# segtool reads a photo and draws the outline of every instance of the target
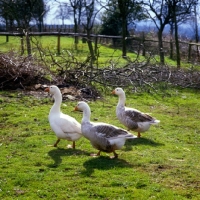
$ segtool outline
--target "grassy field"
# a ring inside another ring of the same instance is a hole
[[[11,200],[53,199],[57,200],[72,199],[76,200],[89,199],[114,200],[131,199],[144,200],[148,199],[173,200],[200,199],[200,183],[199,179],[200,167],[200,125],[199,121],[200,99],[200,92],[196,90],[165,87],[156,93],[134,93],[126,87],[127,99],[126,105],[150,113],[161,121],[160,125],[154,126],[139,139],[132,141],[127,141],[123,149],[118,151],[119,159],[110,159],[108,154],[104,153],[99,157],[90,157],[90,153],[97,152],[84,137],[77,141],[75,150],[66,148],[70,141],[61,140],[57,148],[51,146],[56,140],[55,134],[51,131],[48,121],[48,114],[53,102],[50,96],[45,96],[44,91],[40,97],[24,95],[22,91],[0,91],[0,199]],[[37,55],[36,41],[45,51],[47,57],[50,50],[58,60],[62,56],[67,56],[69,51],[81,61],[88,57],[87,44],[79,43],[78,50],[74,51],[73,38],[61,37],[61,55],[57,55],[57,42],[56,37],[42,37],[32,42],[33,54]],[[115,110],[118,98],[109,93],[115,88],[105,88],[102,99],[89,102],[92,112],[91,120],[96,120],[113,124],[123,128],[116,117]],[[121,50],[100,46],[100,56],[97,60],[105,66],[113,62],[124,66],[127,61],[121,58]],[[7,44],[4,37],[0,36],[0,43],[1,52],[15,51],[20,53],[20,37],[10,37]],[[68,100],[62,103],[62,111],[81,121],[82,114],[78,112],[72,112],[77,102]],[[128,54],[134,61],[136,54]]]
[[[37,44],[40,47],[44,50],[45,50],[46,55],[49,55],[49,51],[54,55],[61,56],[66,54],[66,51],[68,51],[79,59],[80,61],[85,59],[89,53],[87,43],[82,43],[81,38],[79,41],[78,48],[79,49],[75,50],[74,43],[74,39],[71,37],[61,37],[60,43],[61,43],[60,55],[57,55],[57,37],[55,36],[46,36],[38,37],[40,36],[36,37],[32,37],[31,42],[32,40],[32,51],[34,55],[38,55],[38,51]],[[21,41],[20,37],[9,36],[9,42],[6,42],[6,37],[4,36],[0,36],[0,42],[1,52],[14,51],[20,52],[21,46],[20,39]],[[113,62],[115,60],[119,60],[121,56],[121,50],[117,49],[113,50],[113,48],[106,47],[101,45],[99,45],[99,56],[100,62],[109,62],[112,57]],[[127,54],[133,58],[135,57],[135,54],[130,55],[132,54]],[[25,48],[26,50],[26,45]]]
[[[81,138],[77,143],[75,150],[65,148],[71,142],[63,140],[59,143],[58,148],[49,146],[56,142],[56,137],[50,128],[47,117],[53,102],[50,97],[37,98],[30,96],[25,96],[20,92],[12,92],[0,91],[0,158],[1,162],[0,167],[0,199],[8,200],[15,199],[24,200],[31,199],[54,199],[58,200],[71,199],[79,200],[86,199],[99,199],[108,200],[135,199],[139,200],[154,199],[171,200],[200,199],[200,183],[199,179],[200,167],[200,122],[199,124],[200,95],[199,91],[191,90],[170,89],[156,94],[142,93],[133,93],[127,90],[127,105],[151,114],[161,121],[160,126],[152,126],[150,130],[142,135],[142,138],[131,141],[127,141],[123,149],[118,151],[119,155],[119,159],[110,159],[108,154],[104,153],[99,157],[90,157],[89,154],[97,152],[85,138]],[[113,124],[124,128],[118,121],[115,115],[115,109],[118,98],[107,93],[103,99],[93,102],[89,102],[92,112],[91,121],[95,118],[101,121]],[[62,107],[62,111],[74,117],[79,121],[82,119],[82,113],[72,112],[77,102],[68,100],[63,102]]]
[[[61,45],[60,54],[57,54],[57,36],[46,36],[38,37],[31,37],[32,45],[32,52],[35,57],[39,55],[38,47],[42,49],[43,60],[44,58],[51,66],[50,56],[50,52],[56,60],[60,60],[62,56],[66,59],[70,59],[70,55],[75,56],[78,61],[85,61],[85,60],[89,54],[87,43],[82,43],[81,38],[79,41],[78,48],[79,49],[75,50],[74,43],[74,39],[71,37],[67,37],[63,36],[60,41]],[[127,60],[122,58],[122,54],[120,49],[114,49],[108,46],[98,44],[98,57],[94,64],[101,66],[108,66],[112,64],[119,66],[123,66],[127,64],[130,60],[133,61],[137,60],[141,62],[147,59],[139,55],[139,57],[134,53],[127,52],[127,56],[130,58]],[[20,37],[14,36],[9,36],[9,42],[6,42],[6,36],[0,36],[0,52],[4,53],[10,51],[21,52],[21,46]],[[171,66],[176,66],[176,61],[171,60],[166,57],[166,62]],[[160,57],[155,55],[151,61],[153,63],[157,63]],[[183,67],[184,66],[188,67],[189,63],[183,63]],[[26,51],[26,45],[25,46]]]

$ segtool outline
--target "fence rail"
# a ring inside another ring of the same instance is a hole
[[[143,46],[142,55],[145,55],[146,52],[157,49],[158,47],[158,41],[154,39],[145,38],[144,33],[141,37],[137,36],[131,36],[126,38],[126,40],[130,41],[129,46],[134,49],[137,46],[141,46],[141,43]],[[182,55],[183,58],[189,62],[194,61],[198,61],[199,63],[199,50],[200,43],[196,43],[184,41],[179,41],[181,48],[180,48]],[[29,32],[29,36],[57,36],[58,38],[57,42],[58,52],[60,52],[60,37],[63,36],[81,37],[86,39],[87,41],[87,34],[83,33],[62,32],[54,31],[56,32]],[[122,36],[112,36],[104,35],[90,34],[91,38],[93,39],[95,38],[94,42],[105,43],[103,44],[110,43],[115,47],[116,45],[116,41],[120,41],[121,38],[122,40]],[[16,32],[0,32],[0,36],[6,36],[6,42],[10,41],[9,40],[9,36],[17,36],[22,37],[26,35],[24,33]],[[166,52],[170,52],[170,46],[175,46],[173,41],[165,40],[163,40],[164,46]]]
[[[29,35],[32,36],[74,36],[87,37],[87,34],[83,33],[79,33],[63,32],[29,32]],[[0,35],[3,36],[22,36],[26,35],[24,33],[14,32],[0,32]],[[119,39],[123,37],[119,36],[115,36],[101,35],[92,34],[89,36],[93,37],[106,38],[117,38]],[[129,38],[131,38],[130,36]]]

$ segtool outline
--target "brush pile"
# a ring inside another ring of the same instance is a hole
[[[126,87],[130,86],[137,91],[144,91],[150,88],[155,89],[155,86],[161,85],[164,86],[170,85],[185,88],[196,88],[200,89],[200,71],[192,69],[181,69],[171,68],[167,66],[153,65],[148,62],[141,63],[137,62],[130,63],[123,67],[114,66],[110,66],[102,68],[96,68],[89,65],[85,65],[81,67],[77,65],[77,67],[69,69],[63,70],[62,75],[59,76],[68,77],[72,77],[68,80],[72,81],[73,79],[77,85],[81,83],[88,86],[91,82],[97,83],[105,88],[109,86],[110,87]]]
[[[11,52],[12,53],[6,54],[0,54],[0,89],[18,89],[16,88],[26,89],[30,86],[37,83],[44,82],[48,82],[46,78],[45,77],[48,73],[49,75],[49,70],[45,67],[36,62],[37,61],[32,58],[26,57],[20,57]]]
[[[108,86],[122,86],[120,87],[132,86],[136,88],[140,88],[149,87],[154,88],[154,85],[163,84],[167,84],[184,88],[195,88],[200,89],[200,71],[192,69],[193,68],[187,69],[181,69],[171,68],[167,66],[153,65],[146,63],[129,63],[128,65],[122,68],[105,68],[95,73],[92,73],[97,82],[104,84]]]
[[[186,88],[200,88],[200,71],[191,69],[182,69],[170,68],[166,66],[154,65],[148,64],[151,62],[129,62],[126,66],[120,67],[116,65],[113,65],[102,68],[91,66],[91,61],[81,63],[68,60],[66,60],[60,64],[52,62],[58,71],[53,73],[50,69],[39,62],[34,58],[16,56],[13,52],[6,54],[0,54],[0,89],[16,89],[20,88],[25,90],[29,90],[33,89],[37,90],[34,86],[37,84],[45,85],[43,84],[51,85],[49,84],[61,85],[61,88],[74,86],[73,87],[82,91],[81,93],[87,96],[97,96],[99,95],[93,83],[95,83],[105,89],[108,87],[131,87],[137,91],[149,90],[149,88],[155,89],[155,85],[171,85]],[[51,81],[44,77],[51,77]]]

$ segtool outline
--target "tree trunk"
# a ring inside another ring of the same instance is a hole
[[[92,44],[92,41],[90,35],[90,30],[87,30],[87,42],[91,57],[93,61],[95,60],[95,56],[94,51]]]
[[[25,35],[26,39],[27,51],[29,57],[31,57],[32,56],[31,45],[30,37],[28,32],[26,32]]]
[[[126,57],[127,52],[125,51],[127,51],[126,48],[126,20],[123,16],[122,21],[122,57]]]
[[[164,56],[163,44],[162,35],[162,29],[159,29],[158,32],[158,42],[159,46],[158,44],[160,59],[160,63],[163,64],[165,63]]]
[[[199,41],[198,26],[198,21],[197,17],[196,4],[194,7],[195,22],[195,42],[198,43]],[[197,56],[199,59],[199,47],[200,46],[196,45]]]
[[[125,51],[127,51],[126,46],[127,26],[127,3],[129,3],[123,0],[118,0],[118,8],[119,8],[122,21],[122,57],[126,57],[127,52]]]
[[[173,23],[171,23],[170,26],[170,59],[173,59],[173,55],[174,51],[173,46]]]
[[[175,37],[176,51],[177,66],[177,67],[179,70],[181,66],[180,53],[179,47],[178,32],[178,26],[176,17],[174,14],[174,18],[175,32]]]
[[[75,46],[75,50],[79,49],[78,48],[78,44],[79,40],[78,42],[78,36],[75,36],[74,40]],[[75,29],[75,33],[78,33],[78,27],[77,22],[74,26]]]
[[[78,33],[78,25],[77,20],[75,14],[74,15],[74,33]],[[78,44],[78,36],[75,36],[74,41],[75,46],[75,50],[79,49],[78,48],[77,46]]]

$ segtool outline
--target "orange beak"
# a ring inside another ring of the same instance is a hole
[[[49,86],[47,89],[46,87],[44,91],[46,92],[49,92]]]
[[[110,93],[115,94],[115,90],[114,90]]]
[[[76,106],[74,109],[74,111],[78,111],[78,107]]]

